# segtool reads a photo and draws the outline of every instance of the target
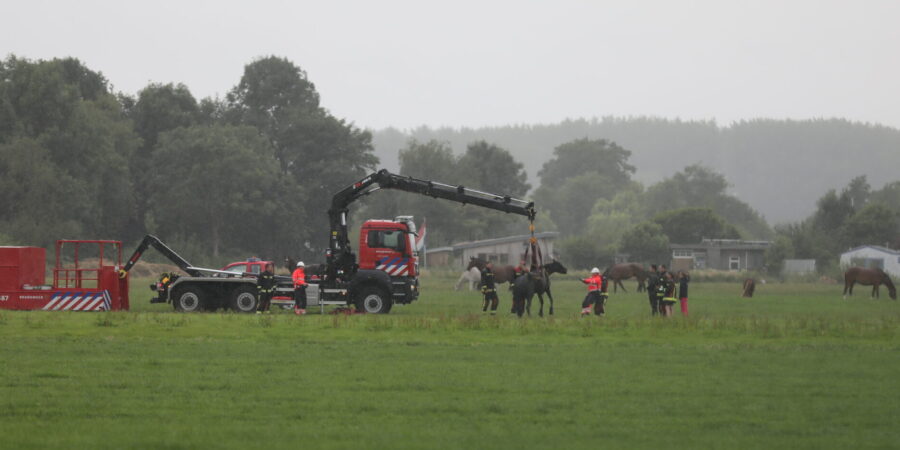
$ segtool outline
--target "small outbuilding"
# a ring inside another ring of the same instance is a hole
[[[772,242],[767,241],[751,241],[728,239],[704,239],[698,244],[671,244],[670,248],[672,252],[672,261],[670,266],[673,271],[678,270],[710,269],[721,270],[757,270],[762,269],[765,262],[765,252]]]
[[[477,258],[503,265],[516,265],[524,254],[529,242],[530,235],[518,235],[491,239],[458,243],[451,246],[426,250],[427,266],[432,267],[441,266],[459,268],[465,268],[471,258]],[[554,241],[560,235],[557,231],[534,233],[544,257],[548,261],[555,253]]]
[[[853,267],[879,268],[893,276],[900,276],[900,251],[884,247],[872,245],[865,245],[848,250],[840,255],[840,264],[842,268]]]

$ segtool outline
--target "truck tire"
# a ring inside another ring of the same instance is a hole
[[[393,305],[392,299],[384,290],[374,286],[361,288],[357,298],[356,309],[367,313],[380,314],[384,314],[389,313]]]
[[[258,307],[257,289],[251,287],[243,286],[235,289],[231,294],[229,301],[229,306],[234,312],[241,313],[254,313]]]
[[[204,294],[202,289],[196,286],[178,286],[172,294],[172,300],[174,308],[178,311],[183,312],[197,312],[203,310]]]

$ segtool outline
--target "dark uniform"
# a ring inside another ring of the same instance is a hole
[[[657,315],[659,312],[659,304],[658,289],[659,281],[658,274],[653,266],[648,274],[647,281],[647,291],[652,315]]]
[[[670,293],[674,296],[674,283],[669,279],[671,278],[666,270],[662,268],[657,276],[657,299],[658,309],[661,314],[664,312],[664,298],[668,298]]]
[[[489,267],[485,267],[481,274],[481,282],[480,280],[481,291],[483,295],[483,312],[487,311],[489,304],[491,308],[491,315],[495,314],[499,304],[499,299],[496,292],[495,281],[495,275]]]
[[[259,275],[257,282],[259,303],[258,304],[258,312],[267,311],[269,310],[271,300],[274,294],[275,288],[275,278],[274,273],[267,268],[266,270]]]
[[[294,287],[294,294],[295,310],[305,310],[307,306],[306,290],[307,286],[305,279],[305,272],[304,267],[300,267],[298,266],[293,273],[292,276]]]

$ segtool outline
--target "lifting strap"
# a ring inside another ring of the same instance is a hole
[[[530,221],[529,227],[530,233],[529,247],[526,248],[525,256],[525,260],[528,261],[530,252],[530,266],[529,270],[532,272],[536,272],[541,270],[543,266],[543,261],[541,249],[535,236],[535,228],[533,216],[529,221]]]

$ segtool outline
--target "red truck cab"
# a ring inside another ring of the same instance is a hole
[[[385,272],[392,277],[418,277],[418,256],[415,247],[415,225],[411,216],[401,216],[393,220],[367,220],[360,229],[359,263],[359,269],[380,270]]]
[[[237,274],[249,273],[258,274],[264,272],[266,264],[272,264],[274,269],[274,263],[271,261],[263,261],[258,258],[252,257],[245,261],[235,262],[229,264],[220,270],[227,272],[231,272]]]

